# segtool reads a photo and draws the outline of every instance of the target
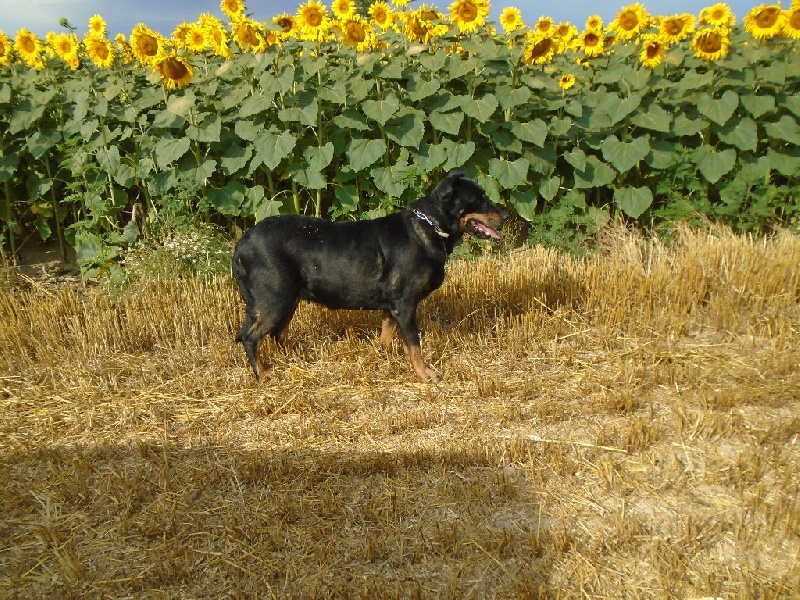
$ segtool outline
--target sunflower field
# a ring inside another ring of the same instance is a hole
[[[242,0],[222,0],[220,16],[203,14],[165,36],[140,23],[128,34],[110,38],[101,15],[92,17],[84,34],[65,20],[43,39],[22,28],[12,37],[0,30],[0,239],[4,253],[13,256],[21,239],[34,235],[72,245],[87,277],[107,272],[128,245],[176,227],[210,222],[233,234],[256,219],[283,212],[303,212],[340,219],[377,216],[407,203],[449,169],[464,168],[495,200],[515,211],[532,238],[550,243],[569,243],[617,218],[651,225],[683,219],[720,220],[741,231],[764,231],[779,226],[796,226],[800,215],[800,2],[756,6],[739,21],[726,4],[709,5],[698,14],[653,15],[640,3],[623,7],[610,24],[590,15],[584,24],[558,23],[547,17],[526,25],[515,7],[504,8],[497,24],[488,21],[489,0],[456,0],[444,10],[428,5],[409,8],[407,0],[364,2],[337,0],[330,6],[310,0],[295,11],[263,21],[248,13]]]

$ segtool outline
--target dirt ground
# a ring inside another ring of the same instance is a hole
[[[684,231],[669,247],[631,235],[613,236],[593,256],[579,259],[541,248],[450,264],[445,285],[420,306],[424,357],[445,376],[440,384],[419,384],[400,349],[387,353],[378,343],[379,315],[300,306],[285,347],[263,346],[276,368],[273,380],[256,384],[234,335],[243,313],[231,279],[145,281],[124,292],[22,281],[0,289],[0,596],[10,598],[77,597],[152,598],[797,598],[800,589],[800,239],[790,233],[759,241],[720,231]]]

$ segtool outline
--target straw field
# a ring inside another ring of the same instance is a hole
[[[668,245],[629,234],[610,234],[597,253],[581,259],[538,247],[450,264],[446,284],[420,306],[424,357],[445,376],[440,384],[418,384],[400,348],[389,354],[378,343],[380,315],[301,306],[282,349],[264,343],[275,364],[275,378],[257,385],[233,337],[244,311],[231,279],[149,281],[124,291],[7,285],[0,293],[0,596],[7,598],[538,598],[788,598],[800,595],[800,237],[786,233],[761,241],[718,231],[683,230]]]

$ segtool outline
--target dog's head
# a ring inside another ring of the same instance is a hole
[[[482,187],[465,176],[462,171],[452,171],[430,192],[419,202],[421,209],[430,211],[432,217],[438,221],[440,227],[457,243],[464,234],[471,234],[481,238],[499,241],[503,238],[498,231],[507,217],[506,211],[494,205],[488,198]]]

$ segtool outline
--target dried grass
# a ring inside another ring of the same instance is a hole
[[[619,232],[603,240],[603,252],[582,260],[537,247],[499,257],[451,263],[446,285],[422,304],[423,351],[445,378],[440,385],[419,385],[401,352],[387,354],[377,341],[378,315],[302,306],[291,326],[286,348],[270,347],[277,376],[264,386],[253,382],[242,351],[231,342],[243,310],[231,280],[151,282],[116,298],[103,290],[35,289],[0,292],[0,463],[4,484],[0,496],[0,595],[11,598],[361,597],[480,598],[492,597],[789,598],[800,595],[800,444],[800,269],[800,237],[788,234],[762,241],[738,237],[726,231],[682,231],[671,247]]]

